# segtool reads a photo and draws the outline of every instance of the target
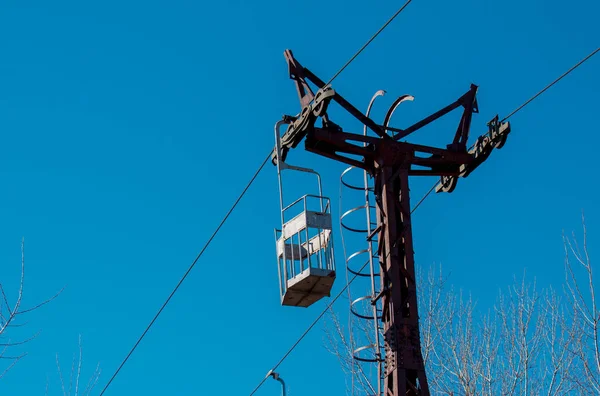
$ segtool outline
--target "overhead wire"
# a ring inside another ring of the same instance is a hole
[[[503,122],[510,118],[542,94],[551,87],[557,83],[588,60],[600,51],[600,47],[596,49],[580,61],[564,73],[540,91],[525,102],[520,106],[514,110],[500,121]]]
[[[417,209],[434,190],[437,186],[440,183],[436,182],[430,189],[419,201],[413,208],[410,213],[414,213]]]
[[[193,261],[170,294],[136,342],[112,376],[99,395],[102,396],[119,373],[148,332],[180,287],[204,253],[241,200],[271,157],[271,151],[269,154],[252,177],[236,200],[219,224],[207,241],[200,252]]]
[[[598,47],[584,58],[577,63],[568,70],[530,98],[511,112],[499,122],[504,122],[513,116],[557,83],[588,60],[600,51],[600,47]],[[411,214],[415,211],[439,184],[439,181],[437,181],[424,196],[420,200],[414,208],[412,209]]]
[[[334,75],[325,85],[332,83],[354,60],[362,53],[381,32],[403,11],[413,0],[407,0],[385,24],[358,50]]]

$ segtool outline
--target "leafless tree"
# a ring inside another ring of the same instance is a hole
[[[14,336],[14,330],[25,325],[21,321],[26,315],[40,308],[55,299],[62,291],[60,291],[52,297],[32,307],[26,308],[23,307],[23,301],[25,281],[25,264],[24,239],[21,244],[21,263],[19,284],[14,302],[11,303],[4,286],[0,281],[0,292],[1,296],[0,307],[0,361],[4,362],[0,376],[0,380],[20,360],[26,356],[26,352],[18,351],[21,347],[36,338],[39,332],[29,337],[21,338]]]
[[[370,321],[364,320],[356,320],[351,315],[349,319],[351,324],[344,326],[335,311],[330,308],[324,328],[325,338],[325,348],[339,359],[340,365],[348,380],[347,387],[347,393],[353,395],[377,395],[377,376],[374,369],[370,363],[362,363],[354,359],[353,355],[355,350],[361,345],[374,345],[373,329]],[[365,312],[366,316],[372,312]],[[358,340],[355,335],[359,336]]]
[[[423,310],[423,351],[431,389],[433,394],[490,395],[546,395],[566,394],[577,388],[572,380],[575,366],[575,356],[572,352],[572,346],[578,339],[578,324],[565,315],[570,305],[562,301],[554,290],[538,291],[535,280],[528,282],[525,276],[520,280],[515,279],[514,284],[505,291],[500,292],[493,310],[480,312],[474,299],[441,287],[441,275],[429,276],[423,287],[426,292],[433,289],[434,293],[421,293],[420,306]],[[440,299],[445,304],[435,304]],[[442,313],[434,311],[442,308]]]
[[[543,370],[542,374],[543,382],[546,386],[543,393],[549,396],[567,394],[577,389],[576,383],[577,379],[576,355],[573,347],[581,342],[580,322],[573,314],[572,304],[568,302],[564,303],[562,298],[558,295],[554,289],[550,288],[544,295],[544,302],[542,303],[544,319],[544,324],[542,328],[542,364]]]
[[[60,381],[62,396],[87,396],[91,395],[93,390],[97,384],[101,373],[99,362],[84,388],[81,382],[82,368],[82,359],[83,355],[81,335],[80,334],[78,342],[78,357],[75,353],[72,360],[68,384],[68,387],[66,384],[66,380],[61,369],[58,352],[56,355],[56,363],[58,375]],[[49,396],[49,380],[47,377],[46,384],[46,390],[45,395]]]
[[[575,329],[579,335],[573,345],[573,352],[576,357],[577,371],[578,375],[572,379],[581,391],[590,394],[600,394],[600,338],[599,334],[600,316],[596,291],[596,284],[588,248],[587,231],[584,218],[582,218],[583,228],[582,244],[578,243],[574,233],[570,238],[563,235],[565,251],[565,264],[567,297],[572,304],[571,320],[575,325]]]
[[[533,395],[600,394],[600,310],[596,294],[595,281],[587,243],[587,233],[584,221],[583,230],[583,243],[579,244],[575,237],[564,237],[566,278],[562,293],[553,288],[539,289],[535,278],[529,279],[525,274],[499,293],[492,309],[481,311],[475,299],[462,291],[456,291],[448,284],[448,277],[440,268],[430,268],[428,272],[418,271],[417,276],[422,351],[432,394],[445,395]],[[336,314],[331,312],[326,329],[328,349],[340,358],[343,370],[354,378],[348,394],[374,394],[373,377],[351,358],[356,345],[346,328],[342,326]],[[353,324],[354,330],[368,332],[373,330],[369,327],[360,328]]]

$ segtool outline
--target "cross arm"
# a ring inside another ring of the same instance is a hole
[[[388,127],[386,129],[399,133],[394,138],[396,141],[404,138],[421,128],[442,117],[456,109],[462,106],[464,109],[461,120],[453,141],[453,146],[462,146],[464,148],[468,139],[472,115],[474,113],[478,113],[478,106],[476,96],[478,87],[472,83],[469,91],[462,95],[459,99],[440,110],[434,113],[409,127],[405,129],[392,128]]]

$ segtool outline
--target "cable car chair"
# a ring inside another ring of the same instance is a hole
[[[275,140],[276,160],[280,199],[281,221],[282,229],[275,229],[276,248],[281,304],[287,306],[307,307],[325,297],[329,297],[336,276],[332,235],[332,222],[330,210],[330,199],[322,195],[322,187],[320,175],[315,170],[290,165],[281,160],[281,137],[279,128],[287,122],[279,121],[275,127]],[[318,184],[318,195],[306,194],[284,207],[282,175],[283,170],[311,173],[316,176]]]

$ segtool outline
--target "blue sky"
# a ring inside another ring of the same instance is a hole
[[[301,62],[326,81],[400,6],[400,2],[328,1],[225,1],[205,3],[188,1],[107,1],[101,2],[52,1],[2,2],[0,9],[0,137],[0,277],[13,296],[18,281],[21,237],[26,238],[26,304],[33,305],[66,286],[61,297],[29,317],[27,332],[43,331],[25,350],[29,353],[0,383],[1,395],[43,394],[47,375],[50,379],[50,394],[59,394],[55,353],[67,367],[82,334],[85,379],[100,361],[103,386],[204,243],[273,144],[272,126],[283,115],[299,111],[295,89],[287,77],[283,51],[290,47]],[[593,255],[600,233],[597,178],[599,60],[594,58],[511,119],[513,130],[507,145],[449,195],[430,196],[413,217],[417,266],[442,263],[454,282],[486,304],[524,268],[544,286],[562,281],[562,229],[580,231],[581,210],[585,210]],[[596,21],[600,6],[589,1],[416,1],[335,81],[334,88],[363,110],[376,89],[388,91],[373,115],[378,118],[397,95],[409,93],[417,98],[399,111],[394,124],[402,127],[457,99],[474,83],[479,85],[480,114],[473,119],[472,136],[485,132],[485,123],[496,114],[505,115],[599,45]],[[304,310],[279,305],[273,229],[278,226],[279,216],[275,168],[267,167],[107,393],[111,395],[248,394],[328,301]],[[294,395],[340,394],[345,382],[335,359],[323,347],[323,330],[318,326],[279,369]],[[336,213],[342,165],[302,152],[301,146],[293,153],[294,163],[319,169]],[[416,135],[416,141],[443,146],[451,139],[458,113]],[[414,180],[411,193],[416,201],[431,185],[432,180]],[[350,131],[362,130],[353,120],[339,112],[336,121]],[[258,394],[279,395],[279,384],[269,380]],[[348,305],[342,299],[335,308],[344,316]],[[344,286],[340,275],[333,291]],[[344,265],[338,248],[338,267]]]

